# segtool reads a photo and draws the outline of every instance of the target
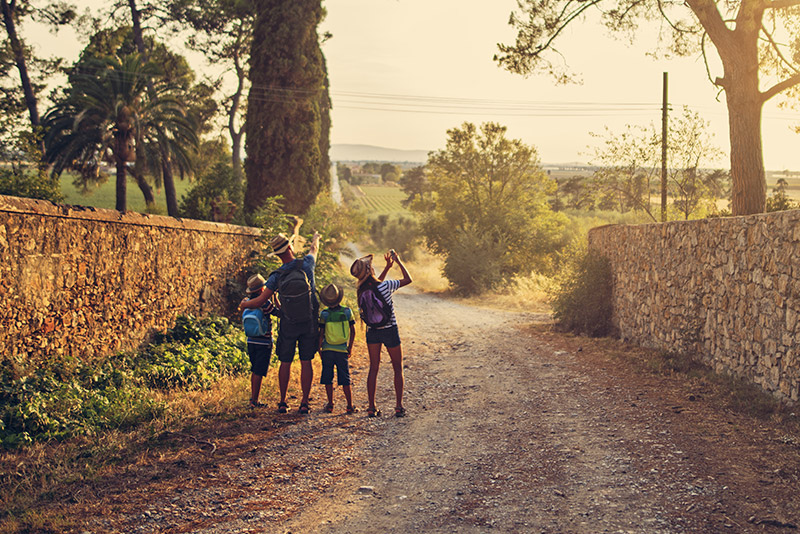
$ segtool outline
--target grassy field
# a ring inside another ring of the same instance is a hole
[[[114,177],[110,177],[107,182],[94,186],[85,194],[73,185],[73,177],[65,173],[60,180],[61,191],[65,198],[64,204],[90,206],[100,208],[115,209],[116,197]],[[127,186],[127,202],[129,211],[145,212],[146,208],[143,196],[135,181],[129,178]],[[165,195],[163,189],[153,189],[159,214],[167,214]],[[176,186],[178,201],[194,185],[187,180],[176,180]]]
[[[356,194],[357,206],[362,208],[366,212],[370,218],[380,215],[409,215],[412,213],[408,209],[404,208],[401,203],[406,197],[405,193],[397,187],[378,185],[363,185],[352,188]]]

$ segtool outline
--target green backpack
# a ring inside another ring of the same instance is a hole
[[[337,310],[327,310],[327,317],[325,323],[325,342],[329,345],[340,345],[345,344],[349,341],[350,333],[349,320],[344,310],[340,308]]]

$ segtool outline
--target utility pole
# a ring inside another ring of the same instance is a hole
[[[662,157],[661,180],[661,221],[666,223],[667,217],[667,159],[668,105],[668,73],[663,71],[663,86],[662,109]]]

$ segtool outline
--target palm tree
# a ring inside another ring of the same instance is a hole
[[[160,75],[154,63],[143,62],[139,54],[131,54],[119,59],[94,60],[71,78],[72,86],[66,98],[48,111],[43,119],[46,161],[53,164],[53,175],[59,175],[66,169],[78,171],[84,179],[98,177],[102,161],[113,163],[116,170],[116,209],[124,213],[127,204],[126,177],[129,172],[140,182],[145,174],[161,168],[165,157],[176,160],[167,162],[183,171],[188,170],[188,150],[197,144],[196,131],[186,114],[183,106],[170,85],[158,82]],[[136,173],[128,165],[138,159]],[[152,90],[148,87],[148,80],[154,80]]]

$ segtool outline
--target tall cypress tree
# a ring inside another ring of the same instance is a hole
[[[267,197],[281,195],[285,198],[284,208],[288,213],[303,214],[325,185],[321,172],[323,128],[323,115],[329,112],[321,106],[327,96],[325,70],[317,29],[323,15],[321,0],[255,0],[256,16],[250,60],[251,89],[249,94],[246,124],[246,154],[245,170],[247,181],[245,206],[248,211],[256,210]]]

